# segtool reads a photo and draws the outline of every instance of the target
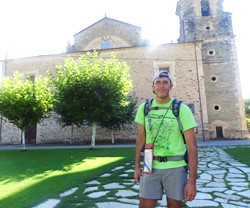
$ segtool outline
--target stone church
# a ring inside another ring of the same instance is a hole
[[[46,55],[24,58],[2,60],[3,75],[10,76],[15,70],[34,77],[40,74],[45,75],[47,70],[53,70],[56,65],[64,64],[65,58],[69,56],[77,58],[89,51],[97,50],[101,57],[110,57],[111,53],[116,53],[119,60],[126,62],[129,67],[134,87],[134,91],[138,99],[138,104],[144,102],[146,98],[150,98],[154,96],[151,90],[152,76],[156,70],[167,70],[174,75],[174,87],[171,95],[183,101],[190,106],[198,124],[196,131],[198,141],[207,141],[217,139],[237,139],[250,138],[247,130],[244,111],[235,41],[235,36],[233,32],[231,14],[223,11],[223,0],[181,0],[177,3],[176,14],[179,18],[180,26],[178,43],[169,43],[156,46],[152,46],[145,40],[141,39],[141,28],[137,26],[107,17],[103,18],[84,29],[74,35],[74,45],[67,46],[67,53],[52,55]],[[45,120],[26,132],[26,143],[68,143],[72,128],[58,125],[54,113],[50,118]],[[0,144],[20,144],[20,131],[15,127],[7,122],[1,121],[1,135]],[[117,141],[130,142],[135,140],[137,131],[136,123],[125,127],[121,130],[113,133]],[[75,128],[74,143],[81,144],[90,142],[92,130],[86,125],[81,128]],[[111,141],[111,131],[98,127],[96,141]]]

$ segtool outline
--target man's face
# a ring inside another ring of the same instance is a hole
[[[161,78],[156,78],[154,81],[152,86],[153,90],[153,91],[158,98],[164,98],[169,97],[169,91],[171,90],[172,86],[172,84],[168,77],[163,77]]]

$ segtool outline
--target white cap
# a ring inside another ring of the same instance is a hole
[[[157,71],[154,75],[153,79],[153,83],[155,79],[160,78],[166,77],[170,79],[169,80],[171,81],[171,84],[173,82],[173,78],[171,74],[167,71]]]

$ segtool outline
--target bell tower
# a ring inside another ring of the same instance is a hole
[[[184,42],[189,42],[202,41],[202,58],[204,74],[205,87],[205,91],[207,103],[208,121],[210,139],[219,139],[228,138],[232,139],[247,138],[249,137],[246,124],[243,101],[240,80],[234,33],[232,24],[231,13],[223,11],[223,0],[180,0],[177,4],[176,13],[179,17],[180,23],[180,32],[178,41],[181,43]]]

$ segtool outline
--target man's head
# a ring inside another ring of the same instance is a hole
[[[167,71],[157,71],[154,75],[153,80],[153,84],[154,82],[157,78],[161,78],[165,77],[169,79],[171,84],[173,83],[173,78],[171,74]]]
[[[153,82],[152,86],[153,92],[156,96],[156,97],[161,98],[169,98],[169,92],[172,88],[173,84],[172,85],[173,80],[172,75],[167,71],[159,71],[155,73],[153,78]]]

